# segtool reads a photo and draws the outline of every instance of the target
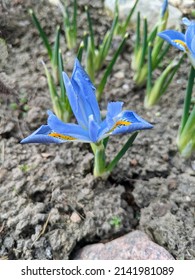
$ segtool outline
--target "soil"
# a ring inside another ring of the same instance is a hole
[[[12,0],[2,1],[0,13],[0,36],[6,40],[9,54],[5,65],[0,70],[0,97],[1,101],[0,116],[0,253],[0,259],[72,259],[75,252],[84,245],[96,242],[106,242],[133,230],[140,229],[147,233],[154,241],[169,251],[175,259],[195,259],[195,162],[194,158],[182,159],[177,150],[176,139],[179,126],[188,74],[190,67],[189,61],[185,60],[169,89],[156,106],[149,110],[143,108],[144,88],[138,88],[133,81],[133,73],[131,69],[131,61],[133,37],[133,31],[130,29],[130,37],[108,81],[99,107],[105,112],[107,101],[122,100],[126,109],[133,110],[155,126],[152,130],[140,132],[133,146],[118,164],[107,180],[92,177],[93,157],[89,145],[72,143],[60,145],[22,145],[18,142],[47,121],[46,110],[52,108],[47,82],[41,60],[48,62],[47,54],[28,13],[28,8],[34,9],[51,41],[54,39],[55,26],[61,22],[62,18],[57,8],[44,1],[34,1]],[[102,9],[102,1],[90,1],[90,9],[95,26],[97,39],[100,40],[110,26],[111,22]],[[75,54],[65,49],[63,33],[61,39],[65,71],[71,75]],[[128,136],[110,138],[107,154],[110,160]],[[85,26],[87,30],[84,7],[89,1],[79,0],[79,17],[80,39]],[[180,54],[174,50],[169,52],[170,57]],[[116,37],[111,53],[115,49],[118,42]],[[117,225],[112,222],[117,217]]]

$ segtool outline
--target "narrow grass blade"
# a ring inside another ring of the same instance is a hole
[[[146,18],[144,19],[143,34],[142,50],[140,61],[139,64],[138,71],[140,71],[144,64],[147,52],[147,42],[148,26],[147,20]]]
[[[153,69],[155,69],[160,63],[163,59],[167,53],[171,45],[168,43],[167,43],[165,47],[164,47],[162,51],[160,51],[160,52],[156,61],[157,62],[153,62]]]
[[[132,16],[139,1],[140,0],[136,0],[126,19],[122,27],[122,35],[124,35],[125,34],[129,24]]]
[[[97,99],[100,100],[102,94],[108,78],[117,59],[119,55],[122,51],[127,39],[129,35],[130,34],[125,34],[125,35],[122,41],[114,55],[111,61],[106,69],[102,78],[97,88]]]
[[[156,25],[153,30],[148,34],[148,39],[147,37],[148,44],[150,43],[154,43],[153,42],[156,37],[158,28]]]
[[[148,67],[147,80],[146,95],[149,95],[150,91],[151,93],[152,85],[152,47],[151,43],[149,43],[148,48]]]
[[[96,58],[95,69],[98,70],[102,67],[103,62],[104,62],[107,55],[110,49],[114,33],[116,27],[118,22],[118,16],[116,15],[113,21],[111,29],[105,36],[103,41],[99,49],[99,53],[97,57]]]
[[[135,51],[134,49],[135,54],[137,53],[140,47],[140,41],[141,43],[140,34],[141,33],[140,26],[140,12],[138,12],[137,15],[136,30],[136,38],[135,47]]]
[[[132,145],[134,141],[138,134],[138,132],[134,132],[136,133],[133,133],[125,144],[119,152],[115,157],[109,164],[106,169],[109,172],[111,172],[115,166],[116,166],[119,161],[124,155],[127,151]]]
[[[147,92],[145,99],[144,106],[147,108],[151,107],[157,103],[160,98],[166,91],[174,76],[183,60],[183,55],[177,63],[174,59],[170,64],[169,64],[161,74],[158,79],[157,78],[153,86],[150,91]]]
[[[63,104],[66,104],[67,100],[66,92],[63,80],[62,71],[63,73],[64,69],[62,55],[61,49],[59,49],[58,54],[58,64],[59,78],[61,93],[61,94],[60,98]]]
[[[119,16],[119,7],[118,0],[115,0],[115,7],[114,12],[114,16]]]
[[[49,58],[50,58],[51,61],[52,59],[52,50],[50,45],[46,34],[42,28],[39,21],[34,12],[32,9],[29,9],[29,14],[31,15],[33,22],[39,33],[47,50]]]
[[[60,34],[60,26],[57,26],[56,31],[56,35],[53,49],[52,56],[52,65],[56,67],[57,67],[58,63],[59,46]]]
[[[88,24],[89,30],[89,35],[91,38],[91,46],[93,50],[94,53],[95,51],[95,46],[94,33],[92,21],[90,15],[88,6],[85,6],[85,12],[86,10]]]
[[[195,106],[194,106],[188,118],[182,131],[178,136],[177,143],[179,150],[182,156],[186,158],[189,158],[195,150]]]
[[[94,55],[91,39],[90,35],[88,38],[87,48],[86,59],[86,70],[92,82],[94,82],[95,78],[95,74],[94,61]]]
[[[157,41],[156,39],[154,42],[154,45],[152,54],[152,58],[153,70],[157,65],[157,61],[160,62],[160,60],[158,60],[158,57],[163,46],[164,42],[164,40],[159,37]]]
[[[48,83],[50,95],[51,97],[53,107],[55,114],[59,117],[61,117],[61,112],[62,110],[61,105],[59,101],[59,97],[58,96],[56,87],[53,79],[50,73],[49,72],[47,67],[43,61],[42,62],[42,63],[44,67]]]
[[[59,100],[61,107],[61,115],[60,119],[64,121],[64,122],[68,122],[72,114],[72,110],[68,99],[66,94],[66,90],[64,85],[62,73],[64,70],[62,55],[61,50],[59,50],[58,57],[58,69],[59,73],[60,91],[60,96]]]
[[[74,38],[77,38],[77,0],[74,0],[73,15],[73,22],[72,22],[74,33]]]
[[[103,142],[104,148],[106,149],[108,143],[109,137],[105,138],[104,137]]]
[[[83,38],[84,45],[84,49],[87,51],[88,40],[89,34],[88,33],[84,31]]]
[[[185,55],[184,53],[180,58],[178,62],[175,66],[176,67],[173,67],[172,71],[168,77],[162,89],[162,94],[164,94],[164,91],[165,93],[174,76],[178,70],[180,66],[183,61],[183,59]]]
[[[80,44],[77,54],[77,57],[80,62],[82,61],[82,57],[84,48],[84,42],[83,40]]]

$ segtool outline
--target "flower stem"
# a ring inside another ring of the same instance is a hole
[[[91,143],[91,147],[93,151],[94,155],[94,170],[93,172],[95,177],[97,177],[102,176],[105,172],[106,171],[105,150],[104,144],[103,144],[101,140],[101,142],[94,144],[95,143]]]
[[[195,70],[193,66],[191,66],[190,75],[189,74],[188,84],[186,92],[186,94],[184,102],[184,108],[182,117],[181,124],[179,132],[179,135],[181,135],[186,123],[188,119],[190,107],[192,95],[193,88],[195,76]]]

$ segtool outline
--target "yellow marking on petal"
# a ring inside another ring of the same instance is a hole
[[[124,126],[128,126],[132,123],[129,121],[124,120],[120,120],[116,122],[109,132],[110,132],[114,131],[117,127]]]
[[[186,43],[181,40],[176,39],[178,40],[173,40],[173,42],[177,43],[175,44],[179,44],[182,45],[185,49],[187,53],[189,51],[187,46]]]
[[[47,135],[53,137],[63,140],[67,140],[70,141],[78,139],[70,136],[69,136],[54,132],[52,132]]]

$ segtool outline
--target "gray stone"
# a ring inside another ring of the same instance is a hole
[[[141,14],[142,18],[146,17],[148,21],[149,27],[152,28],[157,22],[160,16],[161,7],[162,7],[163,0],[149,1],[143,0],[139,0],[139,1],[131,19],[131,23],[134,24],[136,23],[137,12],[139,11]],[[180,28],[181,19],[182,15],[181,11],[177,8],[169,4],[169,13],[168,28]],[[124,20],[127,16],[135,1],[121,0],[119,0],[119,17]],[[105,0],[105,8],[112,13],[113,13],[115,5],[115,0]]]
[[[169,3],[175,6],[176,7],[178,7],[184,14],[191,13],[192,9],[194,9],[195,7],[195,1],[193,0],[169,0]]]

